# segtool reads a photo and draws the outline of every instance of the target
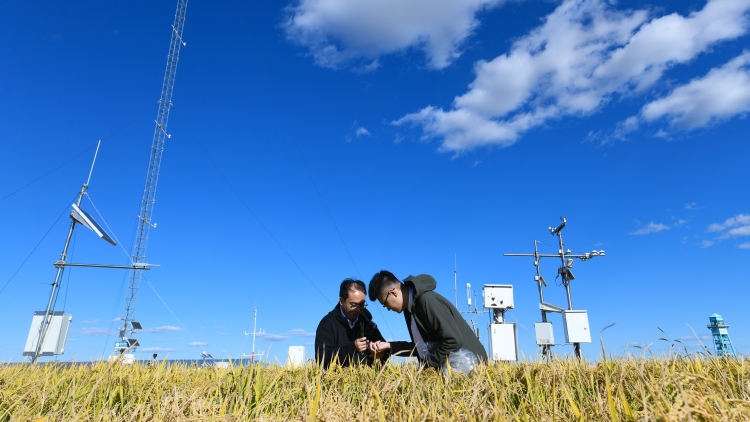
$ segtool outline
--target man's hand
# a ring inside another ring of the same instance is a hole
[[[376,342],[371,342],[370,345],[370,350],[377,353],[383,352],[390,349],[391,347],[390,342],[385,342],[380,341]]]
[[[360,338],[355,340],[354,343],[356,349],[360,352],[365,352],[367,349],[367,341],[366,337],[362,337]]]

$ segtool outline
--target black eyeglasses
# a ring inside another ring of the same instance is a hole
[[[384,299],[382,304],[384,308],[386,308],[388,297],[389,299],[390,293],[393,289],[389,291],[388,291],[385,299]]]
[[[352,310],[363,309],[369,305],[365,302],[357,303],[350,302],[349,305],[349,309]]]

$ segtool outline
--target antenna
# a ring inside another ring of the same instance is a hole
[[[188,0],[178,0],[177,4],[166,67],[157,114],[146,181],[141,203],[136,234],[136,239],[132,257],[134,264],[144,263],[146,258],[146,251],[150,229],[157,226],[152,220],[157,184],[164,147],[165,139],[172,137],[166,132],[171,105],[177,66],[179,58],[180,47],[185,44],[182,38]],[[124,313],[123,324],[119,334],[120,340],[115,345],[115,352],[122,354],[127,350],[134,351],[134,348],[126,349],[121,346],[128,340],[128,333],[132,334],[134,330],[131,324],[135,317],[139,289],[141,277],[141,269],[134,269],[130,278]]]
[[[96,159],[98,155],[98,151],[101,143],[101,140],[99,140],[97,146],[94,157],[91,167],[89,175],[87,180],[86,185],[87,187],[89,184],[90,180],[93,170]]]
[[[455,305],[457,309],[458,307],[458,300],[457,281],[457,268],[456,263],[457,257],[458,256],[454,255],[454,285]]]
[[[255,361],[256,351],[255,353],[256,334],[265,334],[265,332],[262,328],[257,330],[257,300],[254,306],[254,317],[253,330],[251,333],[245,332],[245,336],[251,335],[253,336],[252,345],[252,354],[250,355],[251,359],[251,363]],[[263,351],[258,351],[258,359],[262,358]],[[243,353],[243,357],[248,356]]]
[[[548,227],[550,234],[558,237],[559,248],[557,254],[539,254],[536,240],[534,240],[534,254],[519,254],[507,253],[503,256],[528,257],[533,257],[536,273],[534,280],[537,284],[539,292],[540,308],[542,315],[542,322],[535,324],[537,343],[542,349],[542,353],[550,362],[552,357],[550,349],[554,344],[554,338],[552,330],[552,323],[547,321],[547,312],[562,313],[566,339],[566,343],[573,343],[575,356],[580,359],[580,343],[591,343],[591,335],[586,311],[573,309],[570,287],[570,282],[575,279],[571,271],[575,259],[585,261],[597,256],[605,256],[605,251],[601,250],[582,254],[573,254],[570,249],[565,250],[561,231],[568,225],[565,217],[560,217],[561,223],[556,228]],[[540,258],[559,258],[562,261],[557,273],[562,280],[562,284],[565,288],[568,305],[567,309],[544,302],[543,287],[548,286],[541,274],[540,265]]]

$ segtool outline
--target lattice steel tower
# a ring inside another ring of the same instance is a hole
[[[710,323],[707,327],[712,331],[714,346],[715,356],[722,357],[735,357],[736,354],[727,330],[729,326],[725,324],[722,316],[715,313],[709,317]]]
[[[154,206],[157,184],[164,146],[165,139],[171,136],[166,132],[170,109],[172,105],[172,96],[181,45],[185,45],[182,37],[188,0],[178,0],[177,5],[166,68],[158,109],[146,182],[142,198],[138,220],[138,225],[132,258],[135,265],[145,262],[148,237],[151,228],[156,226],[151,220]],[[139,344],[128,335],[141,329],[141,324],[135,321],[135,315],[142,269],[135,269],[130,278],[125,307],[125,314],[120,332],[120,341],[116,343],[115,350],[121,353],[127,350],[132,351]]]

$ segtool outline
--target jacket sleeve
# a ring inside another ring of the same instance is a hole
[[[446,304],[442,303],[437,295],[427,293],[420,298],[418,316],[419,320],[425,325],[425,330],[429,331],[429,337],[433,338],[437,345],[429,353],[426,359],[429,366],[439,368],[444,363],[451,352],[458,351],[463,345],[463,338],[450,309]]]
[[[329,322],[324,319],[320,323],[316,331],[315,344],[315,354],[317,363],[322,365],[324,369],[329,367],[335,356],[340,363],[344,363],[357,353],[353,343],[350,342],[343,345],[336,345],[335,339],[334,328]]]
[[[390,352],[391,356],[419,356],[415,348],[415,344],[413,342],[401,341],[390,341],[391,347]]]

